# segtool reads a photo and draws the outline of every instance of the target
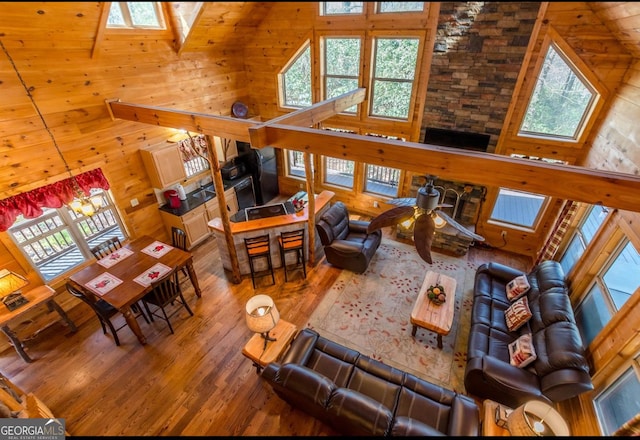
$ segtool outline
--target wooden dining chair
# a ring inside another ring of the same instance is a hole
[[[104,258],[116,250],[122,248],[122,245],[118,237],[113,237],[95,246],[90,249],[95,258],[98,259]]]
[[[121,329],[127,325],[126,321],[118,327],[114,326],[111,319],[112,318],[121,312],[103,299],[98,299],[94,296],[85,293],[68,282],[67,281],[66,286],[67,291],[72,295],[90,306],[98,318],[102,327],[104,334],[107,334],[107,327],[109,328],[117,346],[120,346],[120,342],[117,333]],[[148,324],[150,322],[144,313],[142,308],[138,304],[135,314],[136,318],[142,316]]]
[[[185,231],[177,227],[173,226],[171,227],[172,235],[172,245],[175,247],[184,251],[188,251],[187,246],[187,236]],[[181,269],[184,274],[188,279],[189,276],[188,272],[186,267],[182,267]]]
[[[151,284],[152,290],[142,298],[144,306],[151,321],[154,321],[154,317],[159,318],[167,322],[170,332],[174,335],[174,331],[170,321],[170,318],[180,311],[180,306],[183,306],[192,317],[194,315],[184,298],[178,278],[178,271],[175,267],[173,270],[160,279]],[[174,309],[167,315],[167,310],[170,306]],[[155,306],[153,311],[149,305]]]

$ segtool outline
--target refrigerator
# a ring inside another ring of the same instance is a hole
[[[245,164],[247,171],[253,179],[256,203],[259,206],[267,204],[274,198],[279,195],[276,154],[274,147],[266,147],[259,149],[251,148],[249,143],[237,141],[238,154],[242,159]]]

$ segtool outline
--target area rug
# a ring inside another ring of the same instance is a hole
[[[434,262],[431,266],[420,258],[413,246],[384,239],[367,269],[362,275],[343,270],[307,323],[307,327],[316,330],[320,335],[382,362],[454,391],[465,393],[463,377],[466,360],[474,277],[476,268],[468,263],[466,257],[455,257],[432,252]],[[426,274],[430,270],[455,278],[457,282],[454,319],[450,333],[443,337],[443,349],[437,348],[437,334],[419,327],[414,338],[411,333],[410,315]]]

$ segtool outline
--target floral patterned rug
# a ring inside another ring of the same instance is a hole
[[[468,263],[466,257],[454,257],[432,252],[434,263],[430,265],[421,260],[413,246],[384,239],[364,274],[358,274],[344,270],[308,321],[307,326],[327,338],[380,361],[452,390],[465,393],[463,381],[470,321],[474,277],[476,268]],[[457,282],[454,321],[450,333],[443,337],[443,349],[437,349],[436,333],[419,327],[414,338],[411,333],[410,315],[426,274],[430,270],[455,278]]]

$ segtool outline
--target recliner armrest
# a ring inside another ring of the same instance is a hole
[[[349,220],[349,230],[354,232],[367,234],[367,229],[370,222],[366,221],[358,220]]]
[[[509,396],[517,396],[522,398],[526,401],[532,398],[538,398],[547,402],[549,400],[541,394],[538,376],[524,369],[519,368],[492,356],[485,355],[482,359],[482,369],[485,382],[493,382],[493,387],[502,390]]]
[[[477,269],[476,275],[484,272],[497,279],[502,280],[505,284],[518,276],[522,275],[524,272],[508,266],[498,263],[494,262],[490,262],[482,265]]]

